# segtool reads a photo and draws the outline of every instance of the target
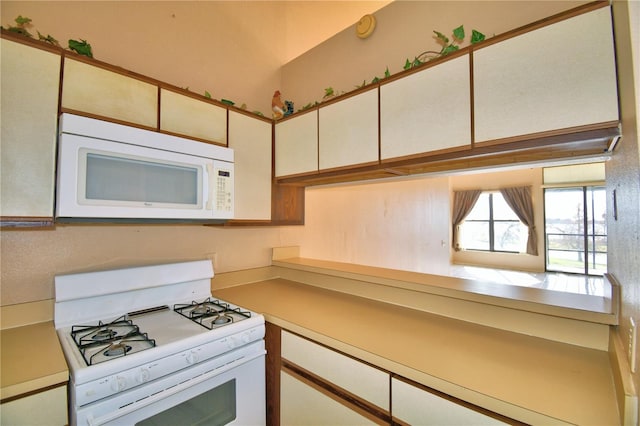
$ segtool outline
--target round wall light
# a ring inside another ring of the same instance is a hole
[[[359,21],[356,26],[356,34],[359,38],[364,39],[368,38],[373,32],[376,26],[376,20],[374,16],[370,14],[366,14]]]

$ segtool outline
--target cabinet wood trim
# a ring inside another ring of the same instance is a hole
[[[292,376],[325,395],[374,422],[381,425],[389,424],[391,420],[391,416],[389,412],[378,407],[342,388],[332,383],[326,381],[322,378],[307,370],[283,358],[281,370],[286,373]]]
[[[2,216],[0,219],[0,228],[18,228],[41,227],[54,227],[54,217],[20,217]]]
[[[280,426],[280,372],[282,363],[281,354],[281,328],[278,326],[266,321],[265,327],[266,365],[266,424],[269,426]]]

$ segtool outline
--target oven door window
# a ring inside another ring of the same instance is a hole
[[[225,425],[236,419],[236,381],[233,379],[217,387],[180,404],[137,423],[136,426],[158,426],[163,425],[170,426],[181,425],[218,426]]]

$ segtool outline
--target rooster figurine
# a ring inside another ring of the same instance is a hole
[[[283,102],[281,99],[281,93],[277,89],[274,93],[272,100],[272,111],[273,119],[277,120],[283,117],[285,113],[285,107]]]

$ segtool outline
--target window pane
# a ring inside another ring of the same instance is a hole
[[[509,207],[501,193],[493,193],[493,210],[494,220],[514,220],[519,221],[519,219],[513,210]]]
[[[526,244],[528,236],[528,228],[518,221],[496,221],[494,224],[494,251],[526,252]]]
[[[489,222],[464,222],[461,233],[462,246],[466,249],[479,250],[490,250],[489,237]]]
[[[488,221],[490,217],[489,202],[489,193],[482,193],[478,199],[474,207],[465,220],[483,220]]]

